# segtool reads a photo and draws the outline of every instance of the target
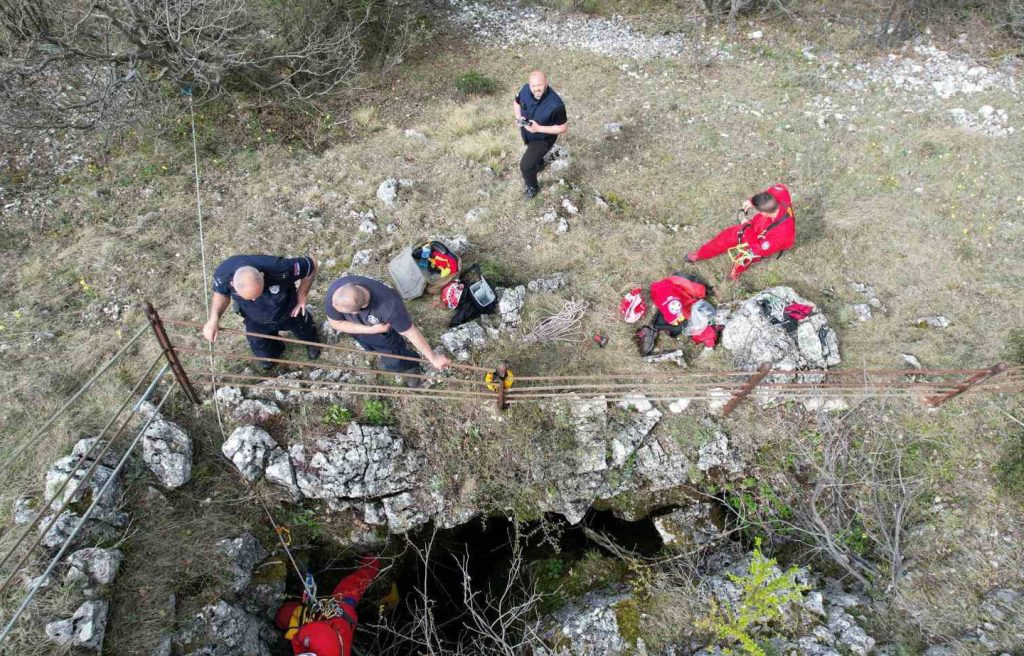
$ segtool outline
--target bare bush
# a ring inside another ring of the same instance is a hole
[[[423,575],[418,584],[405,595],[412,620],[395,625],[382,618],[377,624],[369,623],[366,628],[378,633],[374,653],[385,656],[409,653],[411,647],[418,654],[437,656],[512,656],[529,652],[542,645],[538,609],[548,594],[540,592],[528,573],[523,555],[525,538],[516,527],[509,537],[512,549],[510,557],[484,581],[474,581],[470,574],[470,560],[467,553],[459,557],[449,553],[452,563],[439,562],[434,552],[436,529],[422,547],[407,539],[407,547],[413,551],[419,560]],[[462,606],[458,614],[439,623],[436,610],[439,598],[452,591],[440,591],[433,571],[438,567],[456,567],[461,576],[461,599],[451,600]]]
[[[811,553],[832,562],[864,586],[893,589],[904,573],[906,562],[904,537],[913,517],[915,501],[926,489],[926,479],[910,472],[912,456],[924,447],[923,439],[906,433],[889,419],[884,411],[863,406],[837,419],[825,414],[819,415],[817,431],[807,431],[795,426],[789,427],[788,458],[793,464],[777,475],[735,506],[741,518],[777,539],[801,544]]]
[[[759,8],[770,10],[778,10],[788,13],[788,2],[784,0],[698,0],[703,12],[717,19],[724,17],[733,22],[740,13]]]
[[[354,82],[365,57],[367,40],[381,57],[377,67],[386,70],[395,65],[412,42],[415,26],[393,2],[361,2],[357,0],[305,0],[301,2],[268,3],[251,0],[0,0],[0,43],[7,53],[0,72],[0,113],[9,125],[87,128],[145,96],[154,97],[171,90],[172,85],[188,86],[198,96],[236,89],[270,98],[312,101]]]

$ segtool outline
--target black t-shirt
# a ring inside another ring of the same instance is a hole
[[[559,95],[549,86],[545,91],[540,100],[534,98],[527,83],[521,88],[514,102],[520,105],[520,110],[523,117],[533,121],[542,126],[561,125],[567,123],[567,115],[565,106]],[[524,141],[548,141],[553,142],[557,140],[557,136],[543,133],[531,133],[520,127],[521,135]]]
[[[350,321],[365,325],[390,324],[393,329],[400,333],[404,333],[412,327],[412,321],[401,297],[395,290],[385,284],[370,278],[352,275],[337,279],[328,288],[325,299],[325,313],[331,319],[337,321]],[[370,299],[366,308],[354,313],[345,313],[337,311],[333,306],[332,300],[335,293],[339,288],[350,283],[365,288],[369,291]]]
[[[232,298],[243,316],[253,322],[272,324],[284,320],[295,306],[297,299],[295,282],[310,275],[313,270],[313,259],[308,256],[289,258],[265,255],[236,255],[226,259],[214,271],[212,287],[213,291]],[[264,275],[264,289],[261,296],[251,301],[242,298],[235,293],[231,285],[234,273],[243,266],[253,266]]]

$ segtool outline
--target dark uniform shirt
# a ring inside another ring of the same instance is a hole
[[[392,329],[402,334],[412,327],[412,321],[401,297],[395,290],[380,282],[363,276],[345,276],[334,281],[327,290],[325,305],[326,316],[335,321],[350,321],[365,325],[390,324]],[[355,313],[340,312],[334,308],[332,300],[335,293],[339,288],[348,284],[358,285],[366,288],[370,294],[370,299],[367,307]]]
[[[221,263],[214,272],[212,288],[217,293],[231,297],[242,316],[249,321],[264,324],[275,324],[287,319],[297,302],[297,292],[295,282],[310,275],[313,270],[313,259],[308,256],[288,258],[265,255],[237,255],[228,258]],[[234,273],[243,266],[251,266],[262,272],[264,279],[264,288],[261,296],[251,301],[244,299],[237,295],[231,285]]]
[[[546,126],[561,125],[567,123],[567,116],[564,104],[559,95],[549,86],[545,91],[540,100],[535,99],[529,88],[529,84],[525,84],[521,89],[515,100],[520,107],[522,116],[527,119],[536,121],[539,125]],[[543,140],[553,142],[557,141],[557,135],[552,135],[541,133],[531,133],[520,127],[522,137],[524,141],[536,141]]]

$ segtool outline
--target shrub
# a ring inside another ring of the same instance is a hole
[[[379,400],[368,400],[364,402],[363,411],[363,418],[369,425],[384,426],[389,425],[393,422],[393,418],[390,407],[386,402]]]
[[[713,601],[709,617],[700,623],[703,628],[711,630],[717,637],[731,645],[738,642],[745,653],[751,656],[767,656],[752,634],[757,625],[765,625],[782,616],[782,606],[800,600],[807,587],[796,582],[797,567],[793,566],[781,574],[776,568],[776,559],[764,557],[760,549],[761,540],[756,539],[747,575],[729,574],[730,580],[741,588],[741,597],[735,607],[723,607]],[[723,651],[727,654],[734,653],[727,646]]]
[[[459,76],[455,80],[455,85],[459,92],[468,95],[480,94],[481,95],[490,95],[496,93],[498,89],[498,84],[495,78],[483,74],[476,71],[470,71]]]
[[[373,132],[379,130],[382,126],[379,117],[379,112],[377,106],[367,106],[356,109],[352,113],[352,118],[355,125],[358,129],[367,132]]]
[[[323,416],[322,420],[323,424],[339,427],[346,425],[351,422],[353,416],[350,410],[340,405],[332,404]]]

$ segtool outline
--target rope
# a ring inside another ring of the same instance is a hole
[[[406,378],[431,379],[431,375],[410,373],[399,373],[387,370],[317,362],[307,362],[278,358],[271,358],[239,353],[228,353],[220,351],[214,351],[215,356],[233,360],[260,362],[267,362],[314,369],[328,369],[373,375],[399,375]],[[466,385],[486,386],[482,379],[471,380],[455,378],[445,378],[445,383],[454,383]],[[175,349],[178,353],[191,354],[203,354],[207,352],[185,347]],[[231,375],[225,373],[219,375],[226,376]]]
[[[194,111],[191,87],[188,87],[187,95],[189,103],[194,164],[194,176],[199,238],[203,277],[203,287],[202,291],[207,319],[210,313],[209,281],[205,245],[205,238],[202,211],[198,154]],[[281,536],[282,530],[276,522],[261,498],[258,494],[254,494],[259,501],[279,538],[288,557],[305,588],[305,578],[286,543]],[[221,409],[217,395],[213,394],[214,405],[219,429],[223,441],[227,440]],[[211,371],[216,371],[213,343],[208,341],[210,367]],[[213,387],[217,386],[217,378],[215,374],[211,374]],[[251,485],[248,486],[255,493]],[[234,332],[229,330],[221,332]]]
[[[540,319],[530,333],[523,338],[524,342],[566,341],[572,342],[577,341],[582,337],[581,324],[582,318],[589,306],[588,301],[573,299],[566,302],[556,314]]]
[[[332,344],[302,340],[274,335],[255,333],[232,329],[221,329],[220,333],[248,336],[255,336],[265,339],[269,339],[289,343],[310,346],[314,346],[326,349],[349,353],[355,353],[366,356],[386,357],[390,359],[409,361],[424,364],[429,364],[428,360],[419,357],[385,354]],[[452,363],[449,368],[484,373],[490,372],[492,369],[464,364]],[[164,319],[165,324],[189,327],[196,329],[201,329],[203,325],[194,322],[170,319]]]
[[[10,467],[19,459],[22,454],[30,445],[35,444],[37,439],[79,398],[135,343],[149,328],[148,324],[143,326],[88,380],[83,384],[75,394],[71,397],[30,437],[25,440],[0,466],[0,475],[6,474]]]
[[[213,372],[193,372],[192,376],[205,377],[213,377],[218,375],[222,378],[237,380],[247,380],[270,381],[279,383],[292,382],[298,384],[291,389],[298,391],[304,391],[308,388],[303,385],[320,386],[329,386],[321,389],[328,389],[340,393],[344,393],[350,388],[356,389],[405,391],[422,396],[437,391],[468,397],[475,397],[494,398],[493,392],[464,390],[440,390],[432,388],[411,388],[395,385],[363,383],[352,383],[344,381],[311,381],[307,379],[285,379],[248,374],[237,374],[231,373],[217,374]],[[289,388],[288,384],[282,387]]]

